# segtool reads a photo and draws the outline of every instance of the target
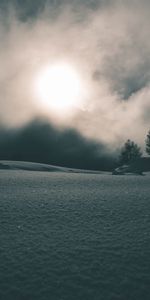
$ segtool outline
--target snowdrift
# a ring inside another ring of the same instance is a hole
[[[78,169],[70,168],[57,166],[51,165],[46,164],[29,162],[19,161],[5,161],[1,160],[0,163],[0,170],[22,170],[33,171],[50,172],[64,172],[81,173],[91,173],[95,174],[98,173],[106,173],[104,172],[97,171]]]

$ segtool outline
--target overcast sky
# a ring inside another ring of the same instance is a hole
[[[84,135],[109,144],[118,145],[128,138],[132,139],[139,143],[144,144],[145,136],[150,126],[150,41],[149,37],[150,29],[150,2],[137,0],[129,1],[114,0],[96,1],[65,1],[53,0],[45,2],[41,0],[31,1],[5,1],[0,0],[0,102],[0,125],[6,127],[19,127],[26,124],[36,117],[44,116],[51,123],[61,126],[72,127],[78,130]],[[76,69],[83,84],[83,102],[75,111],[62,118],[47,110],[43,113],[33,92],[33,83],[37,73],[47,64],[62,61]]]

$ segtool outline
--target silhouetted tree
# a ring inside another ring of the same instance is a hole
[[[149,129],[146,139],[146,152],[149,156],[150,154],[150,131]]]
[[[141,157],[142,155],[142,153],[140,147],[135,143],[129,139],[125,142],[125,143],[121,150],[120,156],[119,159],[119,163],[122,164],[127,164],[136,159]]]

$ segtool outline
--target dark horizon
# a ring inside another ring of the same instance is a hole
[[[6,160],[27,161],[51,164],[73,168],[85,169],[100,170],[112,170],[115,165],[116,156],[116,152],[111,150],[105,145],[99,142],[84,137],[78,132],[74,129],[68,128],[62,130],[53,126],[49,123],[45,121],[41,120],[34,120],[29,124],[21,128],[17,129],[6,129],[0,130],[0,160]]]

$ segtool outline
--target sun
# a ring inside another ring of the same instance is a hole
[[[40,71],[36,79],[35,86],[36,94],[44,108],[52,110],[56,112],[68,111],[73,109],[81,104],[82,92],[82,86],[80,77],[77,71],[71,66],[67,64],[54,64],[46,67]]]

